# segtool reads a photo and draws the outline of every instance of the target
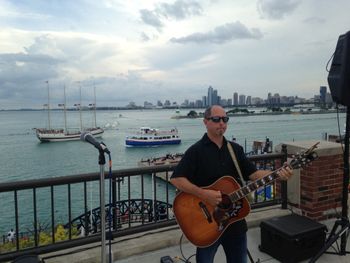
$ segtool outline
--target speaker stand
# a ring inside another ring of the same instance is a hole
[[[350,254],[350,252],[346,250],[347,241],[349,233],[350,228],[350,224],[348,216],[348,204],[349,170],[349,141],[350,119],[350,108],[347,107],[345,132],[344,143],[345,147],[343,157],[344,166],[343,171],[344,172],[343,177],[342,202],[342,214],[341,219],[336,220],[332,229],[324,245],[320,251],[308,262],[310,263],[314,263],[322,254],[326,253],[330,254],[343,255]],[[340,237],[341,239],[341,243],[340,248],[338,252],[326,252]]]

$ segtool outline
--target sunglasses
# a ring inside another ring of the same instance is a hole
[[[210,120],[214,122],[215,123],[219,123],[221,119],[224,123],[227,123],[229,121],[229,117],[225,116],[221,117],[217,116],[215,116],[207,118],[207,120]]]

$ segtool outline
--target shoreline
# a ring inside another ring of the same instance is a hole
[[[232,117],[243,117],[254,116],[273,115],[302,115],[321,114],[330,114],[339,112],[340,113],[344,113],[347,111],[343,110],[321,110],[319,111],[306,111],[292,112],[294,111],[286,112],[273,112],[245,113],[227,113],[227,116]],[[202,118],[204,113],[200,113],[196,116],[189,116],[185,115],[173,116],[170,118],[175,119],[184,119],[189,118],[187,119],[196,118]]]

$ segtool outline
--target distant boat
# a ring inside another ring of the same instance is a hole
[[[142,160],[138,162],[138,166],[141,167],[156,167],[162,165],[178,164],[182,158],[184,154],[182,153],[177,153],[173,154],[167,154],[164,156],[152,158],[144,159],[140,159]],[[165,172],[157,172],[155,175],[160,178],[164,180],[169,180],[170,176],[172,175],[172,171],[167,171]]]
[[[183,154],[181,153],[176,153],[174,154],[167,154],[164,156],[151,158],[145,159],[141,159],[141,161],[139,161],[138,166],[142,167],[149,166],[154,166],[172,164],[178,164],[178,163],[181,159],[183,156]]]
[[[43,106],[47,106],[48,118],[48,128],[36,128],[36,135],[38,139],[42,142],[53,142],[64,141],[79,140],[82,132],[87,132],[91,133],[95,137],[101,136],[104,132],[104,130],[96,125],[96,101],[95,88],[94,86],[95,103],[88,105],[93,107],[94,113],[94,127],[87,128],[83,128],[82,122],[81,103],[81,87],[80,90],[80,103],[74,105],[78,107],[80,115],[80,130],[70,131],[67,128],[66,104],[66,100],[65,87],[64,88],[64,103],[57,105],[64,108],[64,128],[51,128],[50,97],[50,92],[49,83],[50,82],[46,81],[48,90],[48,103]]]
[[[161,130],[153,128],[147,127],[141,127],[139,131],[126,137],[125,143],[127,147],[147,147],[152,146],[169,145],[180,144],[181,142],[180,135],[179,137],[178,131],[176,128],[169,130]]]

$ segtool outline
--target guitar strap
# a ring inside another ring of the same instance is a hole
[[[238,163],[237,160],[236,156],[233,150],[231,143],[228,140],[227,142],[227,146],[233,161],[237,171],[240,177],[240,179],[243,185],[246,185],[246,182],[243,177]]]

